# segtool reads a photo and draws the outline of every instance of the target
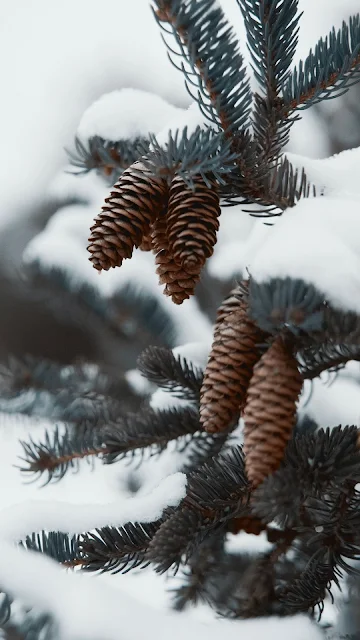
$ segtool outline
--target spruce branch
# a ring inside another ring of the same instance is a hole
[[[220,7],[212,0],[191,0],[187,2],[180,0],[154,0],[155,9],[153,11],[156,19],[165,34],[173,36],[177,47],[177,52],[172,49],[164,37],[164,42],[168,48],[170,60],[184,73],[187,88],[191,96],[197,101],[202,112],[214,125],[225,133],[226,137],[231,137],[232,132],[247,126],[251,100],[251,93],[243,58],[238,48],[238,43]],[[182,61],[178,67],[173,56],[181,56]]]
[[[337,31],[333,28],[327,37],[319,40],[314,49],[310,51],[304,62],[300,61],[299,65],[292,71],[288,78],[283,79],[281,87],[284,117],[288,117],[296,110],[305,109],[323,100],[337,97],[344,94],[349,88],[360,80],[360,18],[359,14],[350,18],[349,23],[343,22],[342,27]]]
[[[186,399],[192,402],[198,403],[203,376],[202,370],[196,367],[181,356],[175,356],[170,349],[158,347],[148,347],[141,355],[138,360],[137,366],[141,373],[151,382],[155,384],[162,389],[170,392],[176,397]]]
[[[83,393],[94,392],[98,394],[105,394],[118,397],[119,393],[129,392],[126,381],[124,377],[108,371],[90,363],[82,362],[67,365],[63,365],[53,361],[26,354],[20,358],[9,357],[7,366],[1,365],[0,370],[0,391],[5,396],[23,392],[30,389],[58,394],[62,389],[76,390],[79,394]]]
[[[36,259],[26,265],[26,274],[32,287],[43,294],[45,303],[53,308],[55,314],[63,314],[66,308],[68,318],[70,313],[75,323],[90,325],[91,330],[95,332],[108,332],[112,339],[121,340],[133,339],[144,340],[145,343],[173,345],[176,337],[176,330],[172,318],[158,298],[140,284],[127,283],[116,289],[111,297],[104,297],[96,286],[87,282],[80,282],[74,279],[73,272],[69,270],[67,266],[53,266],[45,269],[40,260]]]
[[[117,289],[107,302],[107,313],[106,318],[110,325],[120,329],[123,335],[128,338],[141,339],[145,342],[158,343],[168,346],[172,346],[176,341],[176,330],[173,319],[166,309],[163,303],[145,287],[140,284],[136,285],[132,282]]]
[[[262,208],[255,213],[251,210],[247,211],[253,216],[260,217],[279,216],[286,209],[295,205],[297,201],[304,197],[310,197],[316,195],[314,186],[309,182],[304,170],[295,169],[286,157],[282,157],[270,165],[254,147],[256,143],[252,141],[246,150],[245,141],[251,139],[246,135],[238,135],[234,143],[238,151],[238,157],[236,163],[236,170],[227,176],[226,184],[220,187],[220,193],[226,204],[259,204]]]
[[[318,377],[325,371],[332,372],[336,372],[342,369],[350,361],[360,361],[360,344],[356,345],[337,344],[330,341],[316,346],[314,344],[299,350],[297,357],[299,362],[301,375],[305,379],[312,380]]]
[[[115,178],[137,160],[143,151],[148,149],[150,143],[148,139],[143,137],[137,137],[133,139],[127,139],[115,141],[106,140],[99,136],[93,136],[87,142],[83,142],[77,135],[74,142],[75,150],[66,150],[71,164],[74,167],[76,175],[90,172],[95,169],[101,171],[108,178]]]
[[[150,455],[156,455],[162,452],[168,445],[170,441],[176,440],[178,448],[182,451],[192,442],[203,437],[197,411],[192,408],[185,407],[180,409],[154,410],[147,408],[135,414],[127,414],[116,423],[110,424],[103,429],[104,462],[110,464],[137,451],[147,449]]]
[[[360,478],[360,453],[358,449],[358,430],[355,426],[339,427],[320,429],[316,431],[301,431],[289,441],[282,466],[262,483],[252,494],[252,513],[266,522],[275,522],[281,527],[297,527],[304,524],[304,514],[308,525],[309,517],[303,507],[307,500],[310,506],[313,500],[318,500],[330,492],[334,495],[342,494],[346,483],[350,478],[353,483],[357,483]]]
[[[194,188],[193,178],[200,175],[208,186],[210,186],[209,175],[211,175],[222,184],[224,180],[223,176],[233,170],[236,155],[231,151],[230,142],[225,139],[222,132],[218,133],[210,127],[203,129],[198,125],[195,130],[189,134],[186,126],[182,131],[176,130],[175,134],[169,133],[168,141],[162,145],[157,140],[155,136],[150,135],[150,150],[143,149],[143,155],[141,161],[152,174],[160,178],[170,180],[176,174],[182,178],[189,188]]]
[[[187,494],[183,502],[188,506],[200,510],[209,515],[216,512],[216,518],[223,517],[227,520],[231,517],[247,515],[250,485],[245,473],[245,460],[241,447],[236,446],[214,458],[199,469],[190,474],[188,479]],[[226,516],[221,512],[225,511]]]
[[[68,470],[78,471],[80,460],[85,459],[90,463],[94,456],[99,456],[104,450],[101,436],[95,429],[74,431],[68,427],[62,428],[56,426],[52,432],[46,431],[43,441],[36,443],[31,437],[27,442],[19,441],[23,448],[24,454],[20,459],[23,462],[19,466],[21,472],[28,474],[34,474],[38,476],[46,475],[45,485],[53,481],[58,481],[62,479]]]
[[[89,533],[73,536],[59,532],[42,532],[38,534],[33,534],[20,543],[23,548],[44,554],[68,568],[79,567],[83,570],[92,572],[96,571],[116,573],[120,572],[125,573],[135,568],[147,566],[148,562],[145,557],[148,545],[154,534],[160,526],[160,521],[152,523],[128,523],[121,527],[105,527]]]
[[[289,615],[302,612],[314,611],[317,606],[320,618],[324,608],[324,600],[327,594],[331,594],[331,582],[339,583],[338,581],[334,566],[330,561],[326,552],[324,553],[310,561],[298,578],[291,583],[278,594],[278,598],[283,605],[285,614]]]
[[[129,523],[120,528],[110,527],[98,529],[93,533],[88,533],[79,537],[78,545],[81,556],[81,565],[83,570],[92,572],[97,571],[115,573],[126,573],[135,568],[148,566],[149,562],[146,555],[149,544],[160,525],[161,521],[150,523]]]
[[[179,568],[181,563],[186,563],[191,556],[207,536],[220,531],[222,527],[221,523],[212,521],[208,523],[201,513],[183,506],[175,511],[160,527],[149,544],[148,555],[150,562],[154,564],[156,572],[162,574],[172,568],[176,572]]]
[[[175,439],[179,450],[183,451],[191,445],[198,456],[208,454],[206,443],[207,436],[202,432],[197,411],[191,408],[171,409],[156,412],[148,407],[136,413],[125,414],[116,420],[107,422],[106,425],[93,425],[89,429],[86,422],[75,431],[69,427],[63,428],[56,427],[52,432],[46,431],[43,442],[35,442],[31,437],[27,442],[21,441],[24,452],[20,468],[23,473],[39,475],[47,474],[47,482],[60,480],[69,470],[78,471],[80,460],[86,459],[89,463],[97,456],[106,464],[111,464],[125,457],[131,457],[138,451],[148,451],[149,455],[158,455]]]
[[[206,432],[202,431],[198,438],[193,438],[186,450],[186,459],[182,466],[181,470],[186,473],[191,473],[218,455],[227,451],[227,445],[230,445],[231,441],[231,430],[216,434],[207,434]]]
[[[322,330],[324,323],[325,304],[324,295],[313,286],[300,279],[288,277],[284,278],[274,278],[267,282],[258,283],[252,278],[250,279],[249,292],[249,315],[262,330],[274,334],[285,329],[291,332],[296,336],[305,332]]]
[[[125,409],[127,402],[129,407],[135,401],[135,395],[130,389],[125,379],[116,376],[112,376],[96,367],[86,364],[63,366],[45,359],[40,359],[25,355],[22,359],[10,357],[8,364],[0,367],[0,407],[7,412],[17,412],[29,415],[35,415],[77,424],[84,421],[95,422],[105,422],[122,413]],[[119,401],[119,395],[126,395],[126,402]]]
[[[79,536],[73,536],[60,532],[46,532],[42,531],[41,533],[33,533],[20,542],[20,546],[27,550],[39,552],[62,564],[69,568],[83,565],[79,548]]]
[[[262,95],[254,94],[255,109],[253,115],[253,123],[255,135],[261,155],[270,160],[276,158],[283,147],[287,142],[290,128],[296,118],[283,117],[281,110],[280,92],[283,81],[287,78],[292,61],[297,47],[299,27],[298,0],[237,0],[243,15],[247,34],[248,46],[252,59],[252,66],[256,78],[261,86]]]
[[[173,591],[173,608],[178,611],[182,611],[190,604],[196,605],[201,602],[207,603],[211,606],[218,605],[217,599],[219,590],[217,586],[218,579],[224,571],[225,559],[229,560],[231,554],[225,554],[224,547],[224,533],[220,532],[210,537],[203,542],[189,560],[188,566],[183,569],[182,574],[183,580],[181,586]],[[229,562],[226,562],[226,569],[229,570]]]
[[[245,476],[243,455],[240,447],[233,447],[229,452],[221,454],[192,473],[188,477],[187,492],[185,497],[176,510],[162,524],[149,545],[148,556],[151,562],[155,564],[157,572],[162,573],[173,567],[176,571],[182,562],[186,563],[196,550],[199,544],[210,536],[221,532],[229,521],[234,517],[250,515],[249,500],[249,485]]]

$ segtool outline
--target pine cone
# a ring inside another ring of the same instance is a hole
[[[139,248],[141,251],[148,252],[152,250],[152,245],[151,228],[150,231],[147,235],[144,236],[140,245],[139,244]]]
[[[249,282],[244,280],[236,287],[232,289],[228,295],[223,301],[219,307],[217,311],[216,321],[216,325],[219,325],[227,316],[236,311],[240,308],[241,302],[247,298]]]
[[[152,239],[153,245],[153,250],[156,254],[155,262],[157,266],[157,273],[159,276],[159,282],[166,285],[164,291],[165,295],[171,296],[172,301],[176,304],[180,304],[194,294],[195,287],[200,277],[200,274],[190,274],[173,259],[169,250],[167,236],[167,225],[165,216],[160,216],[153,225]]]
[[[218,218],[221,213],[217,189],[215,183],[210,189],[200,176],[194,179],[195,191],[191,190],[180,177],[176,176],[173,180],[170,188],[167,221],[167,230],[170,249],[175,260],[188,272],[197,274],[203,266],[207,258],[211,256],[216,242],[216,236],[219,226]]]
[[[270,474],[274,472],[280,465],[296,419],[296,404],[302,388],[302,378],[298,370],[296,359],[286,347],[281,337],[278,337],[256,365],[248,390],[246,406],[244,412],[245,427],[244,432],[244,449],[246,456],[245,464],[249,480],[255,488]]]
[[[257,344],[264,342],[265,334],[248,318],[247,303],[244,299],[239,304],[238,310],[226,316],[224,320],[215,326],[214,338],[201,390],[200,409],[200,421],[205,430],[211,433],[226,430],[237,417],[243,408],[249,383],[255,363],[259,360],[260,356]]]
[[[155,178],[148,173],[140,162],[136,162],[123,173],[106,200],[101,212],[95,219],[95,223],[91,228],[88,250],[91,254],[90,259],[97,270],[105,270],[121,265],[124,258],[130,258],[134,247],[139,247],[143,239],[149,232],[151,223],[160,214],[167,202],[168,190],[166,182]]]

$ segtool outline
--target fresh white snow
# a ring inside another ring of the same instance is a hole
[[[53,500],[49,502],[41,501],[28,501],[14,505],[0,512],[0,537],[16,540],[23,539],[30,532],[37,532],[44,529],[50,531],[61,531],[71,533],[79,533],[106,526],[121,526],[129,522],[150,522],[158,519],[167,506],[177,506],[186,493],[186,476],[181,473],[170,474],[162,480],[159,485],[148,494],[119,500],[108,504],[72,504]]]
[[[103,95],[86,110],[80,121],[77,132],[78,136],[84,141],[95,136],[100,136],[106,140],[115,141],[123,139],[133,139],[140,136],[145,136],[149,133],[156,133],[162,129],[166,121],[170,122],[176,118],[182,117],[183,110],[172,105],[156,94],[138,89],[124,88]]]

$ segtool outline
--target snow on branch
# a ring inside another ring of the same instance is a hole
[[[37,532],[44,529],[48,531],[65,531],[70,534],[78,533],[105,526],[121,526],[129,522],[150,522],[158,519],[166,507],[176,507],[186,494],[186,476],[182,473],[175,473],[163,479],[159,485],[148,494],[121,500],[106,504],[72,504],[64,502],[46,501],[29,501],[17,504],[0,512],[0,537],[15,541],[24,538],[31,532]]]
[[[249,265],[252,277],[258,282],[267,282],[272,279],[288,277],[301,279],[317,288],[335,308],[360,313],[360,241],[358,207],[358,200],[350,196],[338,198],[325,197],[304,199],[279,220],[259,247]]]
[[[227,640],[237,640],[241,637],[251,640],[285,640],[291,636],[292,640],[319,640],[323,637],[320,630],[305,616],[301,615],[294,617],[257,619],[237,622],[222,620],[213,620],[208,624],[170,612],[163,613],[141,603],[124,593],[99,580],[89,580],[86,576],[77,574],[67,574],[50,559],[35,553],[14,548],[10,543],[0,540],[0,588],[14,597],[18,597],[29,606],[34,606],[54,616],[59,625],[61,637],[67,640],[100,640],[140,640],[148,635],[150,630],[156,631],[157,640],[184,640],[198,640],[204,636],[209,640],[218,640],[219,634],[226,633]]]

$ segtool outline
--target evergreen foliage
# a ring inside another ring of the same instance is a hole
[[[139,370],[149,383],[166,392],[175,405],[165,409],[153,408],[146,397],[139,399],[120,376],[84,365],[63,368],[53,363],[31,359],[13,360],[0,371],[1,408],[62,421],[40,439],[24,441],[21,471],[49,482],[61,480],[69,470],[78,470],[82,459],[110,464],[144,456],[177,453],[176,467],[186,473],[186,494],[177,506],[166,507],[154,522],[129,522],[122,526],[108,526],[74,536],[63,532],[32,532],[19,544],[26,549],[43,553],[64,566],[85,571],[117,573],[150,566],[156,573],[179,572],[184,579],[174,594],[174,608],[181,611],[190,603],[207,602],[221,615],[232,618],[321,613],[333,586],[340,586],[347,576],[357,574],[360,557],[360,441],[358,427],[318,425],[296,412],[302,383],[360,358],[358,314],[336,310],[321,290],[299,278],[273,278],[264,283],[250,277],[221,305],[214,333],[214,342],[205,372],[170,350],[172,322],[150,296],[137,295],[130,285],[105,303],[85,284],[81,295],[104,324],[126,334],[125,322],[115,320],[119,308],[135,310],[145,331],[162,337],[163,345],[149,346],[139,358]],[[75,164],[79,169],[121,173],[129,162],[128,179],[119,181],[105,212],[101,212],[90,246],[98,269],[117,265],[147,238],[153,243],[155,223],[165,220],[165,245],[156,254],[168,252],[177,269],[179,298],[189,286],[189,275],[199,275],[179,237],[170,238],[166,194],[176,191],[176,203],[181,207],[191,188],[197,205],[204,204],[197,188],[200,178],[208,198],[210,190],[215,203],[261,204],[259,215],[277,215],[315,192],[303,171],[296,171],[282,153],[291,129],[301,110],[346,91],[359,78],[360,32],[358,15],[322,41],[293,69],[300,19],[297,0],[237,0],[243,16],[258,92],[251,91],[246,67],[233,31],[215,0],[153,0],[153,9],[173,63],[183,72],[187,87],[208,122],[206,128],[172,133],[164,146],[153,136],[133,143],[92,138],[87,148],[77,139]],[[270,545],[269,550],[250,555],[229,553],[226,545],[230,534],[264,535]],[[210,407],[203,387],[215,358],[210,398],[224,419],[207,434],[199,417]],[[26,637],[57,637],[49,618],[41,617],[20,632]],[[207,225],[200,214],[187,224],[200,246],[210,227],[215,230],[215,214]],[[11,618],[11,601],[5,594],[0,604],[0,620],[5,629]],[[150,195],[156,186],[166,205],[158,212]],[[69,291],[66,274],[60,268],[51,275]],[[242,375],[241,399],[231,384],[240,370]],[[119,195],[132,203],[124,213],[118,213]],[[122,244],[117,255],[111,244]],[[214,241],[206,246],[211,256]],[[132,165],[141,154],[141,164]]]

